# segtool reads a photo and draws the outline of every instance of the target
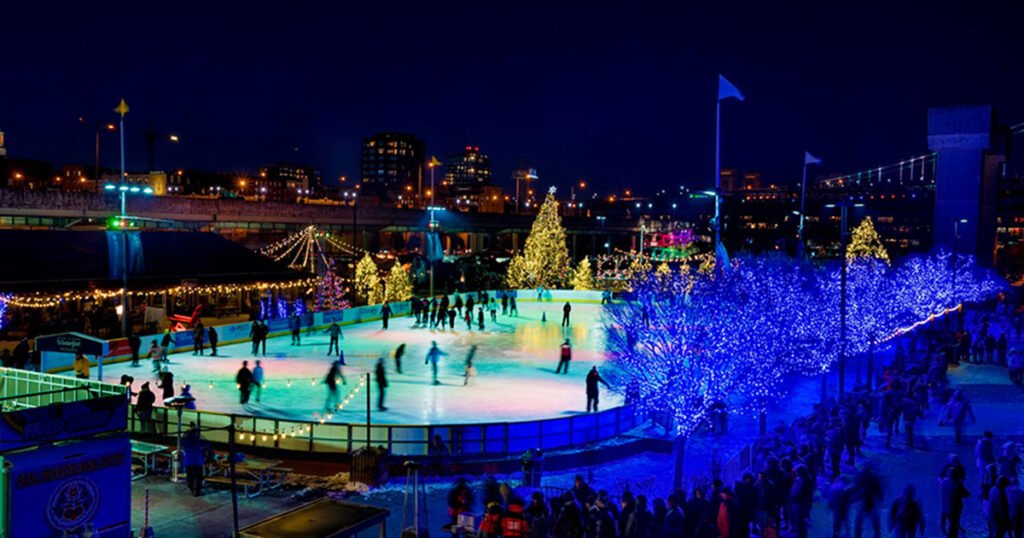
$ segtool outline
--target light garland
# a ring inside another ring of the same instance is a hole
[[[201,294],[218,293],[218,294],[283,289],[287,288],[316,286],[321,280],[317,277],[278,282],[258,282],[247,284],[229,284],[190,286],[183,286],[179,285],[166,288],[142,290],[128,290],[128,296],[135,297],[157,294],[163,294],[176,295],[186,293],[197,293]],[[21,308],[46,308],[58,306],[69,301],[96,300],[103,300],[120,297],[122,293],[120,288],[113,290],[92,290],[81,292],[70,292],[51,294],[38,293],[34,294],[0,294],[0,304]]]

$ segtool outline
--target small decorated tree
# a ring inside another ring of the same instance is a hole
[[[572,285],[574,290],[591,290],[596,289],[594,276],[591,264],[588,257],[584,257],[577,266],[573,273]]]
[[[413,294],[413,286],[407,270],[402,264],[396,262],[386,278],[385,295],[385,300],[392,302],[399,302],[408,300]]]
[[[354,289],[357,300],[365,304],[372,304],[379,303],[383,296],[383,291],[377,266],[368,252],[358,263],[356,267]]]
[[[316,291],[316,308],[318,311],[331,310],[337,310],[345,307],[344,294],[345,290],[344,281],[340,278],[336,272],[335,260],[330,259],[321,281],[321,284]]]
[[[891,263],[887,252],[883,244],[880,236],[874,227],[871,218],[867,217],[852,231],[850,243],[846,247],[846,257],[848,262],[853,262],[859,259],[870,258],[883,261],[887,266]]]
[[[529,288],[540,284],[549,289],[563,287],[570,278],[569,256],[566,241],[566,233],[558,213],[558,203],[552,190],[547,196],[534,222],[525,244],[523,255],[524,261],[519,262],[524,270],[521,274],[527,275],[528,282],[517,281],[515,287],[522,287],[522,284],[529,284]],[[509,278],[510,286],[513,281]],[[510,273],[513,268],[510,264]]]

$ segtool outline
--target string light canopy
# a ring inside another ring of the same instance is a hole
[[[275,282],[257,282],[234,284],[219,284],[188,286],[179,285],[163,288],[140,290],[129,290],[128,295],[134,297],[156,294],[164,294],[175,295],[185,293],[212,294],[225,294],[241,292],[316,287],[321,280],[316,277]],[[0,294],[0,304],[20,308],[47,308],[57,306],[69,301],[100,300],[121,297],[121,289],[112,290],[94,290],[54,293]]]
[[[335,236],[330,232],[324,232],[311,225],[278,241],[257,250],[259,254],[269,257],[275,261],[287,263],[290,268],[309,273],[316,273],[318,260],[325,268],[328,264],[328,257],[321,242],[325,242],[335,248],[349,255],[356,255],[367,251],[354,246]]]

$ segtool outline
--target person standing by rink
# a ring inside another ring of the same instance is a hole
[[[340,352],[339,340],[342,338],[342,330],[336,321],[332,321],[325,333],[330,335],[329,348],[326,355],[334,353]]]
[[[509,297],[507,292],[501,292],[501,307],[502,315],[504,316],[508,314],[509,301]]]
[[[250,327],[250,331],[249,335],[251,339],[252,345],[252,353],[255,357],[258,353],[260,341],[261,330],[259,320],[254,320]]]
[[[141,340],[136,334],[132,334],[128,339],[129,346],[132,356],[131,366],[135,367],[139,366],[139,362],[140,358],[139,353],[141,346]]]
[[[170,347],[174,342],[170,329],[165,329],[165,331],[161,342],[161,346],[162,354],[161,359],[164,363],[168,361],[168,355]]]
[[[568,374],[569,363],[571,360],[571,347],[570,340],[566,339],[560,348],[560,360],[556,370],[556,374],[565,373],[563,374]]]
[[[252,371],[253,385],[255,386],[256,396],[256,401],[260,403],[262,390],[264,382],[264,371],[261,365],[261,361],[256,359],[255,366]]]
[[[379,357],[375,370],[375,376],[378,389],[378,411],[387,411],[388,408],[384,405],[385,399],[385,392],[388,385],[386,377],[386,372],[383,357]]]
[[[570,315],[572,308],[568,301],[563,305],[563,310],[562,327],[570,327]]]
[[[291,331],[291,346],[301,346],[301,318],[296,311],[289,319],[289,327]]]
[[[253,373],[249,370],[247,361],[243,361],[241,369],[236,373],[236,382],[238,389],[240,392],[240,403],[244,406],[248,404],[250,395],[251,387],[253,380]]]
[[[490,316],[492,323],[496,323],[497,319],[497,302],[493,297],[489,301]]]
[[[438,377],[438,362],[442,356],[447,356],[448,354],[440,350],[437,346],[436,341],[432,341],[431,347],[426,356],[425,364],[431,363],[433,379],[433,384],[438,385],[440,384]]]
[[[608,384],[599,374],[596,366],[593,366],[586,378],[587,412],[591,412],[591,405],[593,408],[593,412],[598,412],[599,398],[599,388],[598,383],[602,384],[607,388],[611,389]]]
[[[382,317],[382,326],[383,330],[387,330],[389,326],[389,319],[392,314],[392,310],[387,301],[385,301],[381,309],[380,313]]]
[[[478,307],[478,329],[482,331],[485,329],[484,320],[484,306],[482,305]]]
[[[215,327],[211,326],[208,331],[208,338],[210,346],[211,352],[211,357],[217,356],[218,334]]]
[[[478,346],[476,345],[472,345],[468,353],[465,363],[465,375],[464,386],[469,386],[472,378],[476,377],[477,371],[473,363]]]
[[[152,362],[153,372],[155,374],[159,373],[161,369],[161,362],[163,354],[163,350],[158,343],[157,340],[153,340],[149,352],[149,357]]]
[[[204,355],[205,328],[201,320],[198,320],[193,330],[193,336],[194,344],[193,355]]]
[[[324,409],[325,413],[333,412],[337,407],[339,403],[339,392],[337,383],[339,375],[339,367],[337,361],[331,363],[329,370],[325,378],[324,383],[327,387],[327,395],[325,401]]]
[[[516,300],[515,295],[511,295],[509,298],[509,315],[516,317],[518,316],[518,312]]]

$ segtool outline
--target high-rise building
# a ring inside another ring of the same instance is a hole
[[[390,197],[397,194],[407,195],[411,192],[422,193],[423,183],[423,171],[425,159],[425,143],[410,134],[391,132],[382,132],[363,139],[361,161],[361,180],[363,192]]]
[[[533,187],[532,183],[538,179],[538,177],[536,169],[528,167],[524,163],[520,163],[520,166],[513,171],[512,178],[515,188],[513,203],[516,207],[514,212],[518,214],[524,206],[525,202],[529,201],[532,197],[526,193],[532,192]]]
[[[261,167],[256,177],[252,179],[251,192],[268,200],[281,201],[294,201],[298,198],[319,197],[322,193],[322,183],[319,171],[310,167],[293,164],[284,163]]]
[[[448,157],[445,162],[445,168],[444,185],[451,190],[458,192],[478,192],[485,186],[489,185],[492,174],[489,157],[481,153],[478,146],[466,146],[464,151]]]

